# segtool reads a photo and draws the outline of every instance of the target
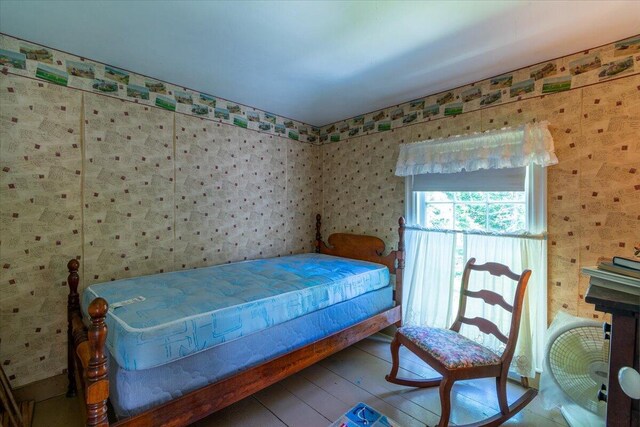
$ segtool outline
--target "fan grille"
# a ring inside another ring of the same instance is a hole
[[[601,382],[597,382],[589,375],[594,366],[608,366],[608,346],[603,338],[602,328],[590,326],[588,327],[578,327],[570,329],[558,336],[552,344],[549,354],[550,367],[553,375],[561,389],[577,404],[595,413],[602,413],[605,407],[604,403],[597,400],[597,396],[601,386]]]

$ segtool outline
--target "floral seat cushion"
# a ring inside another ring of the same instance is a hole
[[[448,369],[454,369],[471,367],[476,366],[483,366],[496,364],[500,362],[500,356],[483,346],[449,329],[444,329],[427,327],[407,326],[399,328],[398,333],[402,335],[428,353],[440,362]]]

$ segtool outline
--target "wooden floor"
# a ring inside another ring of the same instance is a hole
[[[389,341],[386,336],[376,335],[342,351],[329,358],[294,375],[195,424],[199,427],[220,426],[272,427],[283,426],[325,427],[338,418],[356,403],[362,401],[372,406],[407,427],[438,424],[440,409],[438,388],[416,389],[390,384],[383,379],[390,369]],[[451,423],[462,424],[473,422],[494,414],[498,409],[494,379],[460,381],[453,386]],[[82,424],[77,415],[79,401],[61,396],[36,404],[34,427],[78,426]],[[505,424],[512,426],[567,426],[558,410],[544,411],[538,396],[529,406]],[[400,375],[414,378],[436,376],[432,370],[409,352],[403,351]],[[524,389],[514,383],[510,383],[508,389],[510,403],[521,395]]]

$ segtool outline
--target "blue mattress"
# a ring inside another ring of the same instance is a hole
[[[188,392],[223,379],[249,367],[271,359],[338,331],[392,307],[392,286],[387,286],[383,288],[305,315],[244,337],[218,345],[204,351],[161,366],[145,370],[132,371],[121,368],[114,358],[110,358],[109,376],[110,382],[110,400],[119,418],[128,417],[160,404],[179,397]]]
[[[111,304],[106,320],[108,328],[107,346],[112,356],[120,367],[127,370],[142,370],[162,365],[307,314],[379,289],[389,284],[389,271],[384,265],[318,254],[304,254],[292,256],[242,262],[134,278],[93,285],[83,291],[82,308],[86,316],[89,303],[96,297],[103,297]]]

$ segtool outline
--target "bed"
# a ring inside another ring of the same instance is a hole
[[[69,338],[68,360],[69,396],[75,396],[79,388],[85,403],[87,426],[116,425],[138,426],[149,425],[187,425],[242,399],[388,326],[401,324],[402,276],[404,265],[404,218],[398,220],[399,248],[385,255],[384,241],[376,237],[339,233],[331,235],[325,245],[320,234],[321,218],[316,216],[316,253],[241,262],[121,280],[89,286],[83,293],[82,302],[77,291],[79,283],[79,261],[69,260],[68,334]],[[395,277],[395,288],[389,280],[393,273]]]

